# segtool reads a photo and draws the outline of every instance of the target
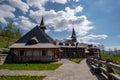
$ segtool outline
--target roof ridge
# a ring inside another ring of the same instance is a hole
[[[39,25],[37,25],[29,31],[24,35],[21,37],[19,37],[21,38],[17,40],[15,43],[19,42],[20,39],[22,39],[23,37],[28,35],[31,31],[37,27]]]
[[[38,41],[38,43],[53,43],[54,41],[52,38],[43,31],[42,31],[38,25],[35,26],[35,27],[28,32],[18,40],[14,43],[26,43],[26,42],[34,37],[36,37]]]

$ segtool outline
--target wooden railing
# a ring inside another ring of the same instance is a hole
[[[107,61],[104,61],[98,58],[93,57],[89,57],[88,59],[87,57],[87,62],[93,72],[97,74],[104,74],[106,76],[107,80],[120,80],[120,75],[115,73],[114,70],[115,69],[119,71],[120,73],[120,65],[113,63],[111,60],[107,59],[105,60]]]

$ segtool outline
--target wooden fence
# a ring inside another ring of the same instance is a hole
[[[114,70],[116,70],[120,72],[120,65],[118,65],[112,62],[111,60],[107,59],[105,60],[107,61],[104,61],[100,59],[93,57],[89,57],[88,59],[87,57],[87,62],[93,72],[97,74],[101,74],[101,73],[105,75],[107,79],[108,80],[120,80],[120,75],[115,73]]]

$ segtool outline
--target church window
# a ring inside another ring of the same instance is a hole
[[[24,50],[21,50],[20,52],[20,56],[24,56]]]
[[[42,50],[42,56],[46,56],[47,54],[48,53],[44,50]]]

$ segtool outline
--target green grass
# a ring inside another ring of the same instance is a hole
[[[76,63],[81,63],[79,62],[85,58],[67,58],[67,59]]]
[[[54,70],[58,68],[58,67],[62,65],[63,64],[41,64],[37,63],[39,64],[28,64],[27,66],[24,64],[6,64],[0,65],[0,69],[4,69],[13,70]]]
[[[101,54],[101,56],[103,60],[108,59],[109,59],[116,63],[120,64],[120,56],[116,56],[105,54]]]
[[[120,65],[120,56],[116,56],[105,54],[101,54],[101,56],[103,60],[108,59],[109,59],[116,63]],[[118,73],[116,74],[120,75],[120,70],[114,69],[113,69],[115,73]]]
[[[0,76],[0,80],[44,80],[42,79],[46,77],[44,76]]]

